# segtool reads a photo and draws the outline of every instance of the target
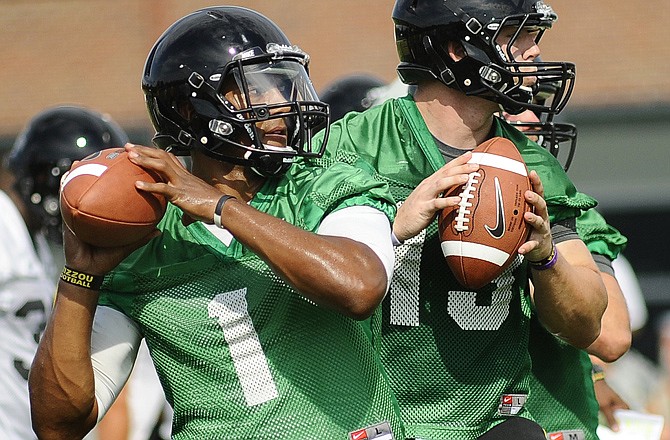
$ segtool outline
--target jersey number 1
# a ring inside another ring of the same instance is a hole
[[[208,305],[208,313],[211,318],[217,318],[219,324],[223,331],[243,392],[247,406],[254,406],[269,401],[279,396],[259,339],[248,312],[246,297],[247,289],[245,288],[216,295]]]

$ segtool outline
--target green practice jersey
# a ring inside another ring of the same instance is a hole
[[[472,440],[507,418],[516,415],[533,419],[523,402],[532,398],[529,386],[531,364],[528,352],[528,342],[531,308],[528,290],[528,271],[521,258],[489,285],[473,292],[459,285],[446,265],[437,234],[437,222],[433,222],[426,230],[396,248],[396,262],[391,287],[381,309],[374,317],[373,330],[388,374],[397,397],[408,437],[436,440],[441,439]],[[419,183],[445,164],[444,160],[412,99],[406,97],[388,101],[361,114],[350,114],[332,125],[326,153],[333,157],[359,156],[371,164],[389,185],[397,203],[402,203]],[[536,169],[545,184],[545,194],[552,220],[578,217],[580,209],[594,205],[593,199],[578,193],[551,154],[531,143],[525,136],[507,124],[496,120],[493,135],[509,138],[517,145],[530,169]]]
[[[597,440],[598,413],[599,406],[595,396],[591,372],[591,362],[587,353],[560,340],[545,330],[534,315],[532,322],[530,337],[530,349],[533,375],[531,381],[531,387],[533,398],[528,401],[528,407],[538,421],[549,434],[563,432],[565,440]],[[592,253],[604,256],[611,260],[615,259],[626,244],[627,240],[619,231],[608,225],[602,216],[593,208],[582,214],[577,220],[577,232]]]
[[[199,221],[183,226],[181,210],[171,204],[159,226],[162,234],[131,255],[106,278],[99,304],[113,306],[134,320],[145,337],[167,398],[174,410],[173,439],[351,439],[361,429],[369,428],[367,438],[385,440],[404,438],[396,404],[371,340],[369,321],[357,321],[318,306],[301,296],[274,273],[259,257],[230,236],[215,237],[223,230],[209,228]],[[371,178],[364,170],[342,163],[331,164],[326,168],[311,168],[296,162],[285,177],[268,180],[250,203],[253,207],[310,231],[316,231],[324,216],[330,212],[350,205],[366,205],[380,209],[392,218],[394,207],[384,184]]]

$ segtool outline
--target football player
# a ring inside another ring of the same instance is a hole
[[[408,437],[420,439],[544,439],[544,433],[524,404],[532,396],[529,384],[531,365],[528,345],[531,311],[534,307],[545,328],[576,347],[587,347],[598,337],[607,294],[587,248],[570,225],[582,210],[596,205],[593,199],[576,191],[558,160],[495,115],[502,108],[514,114],[529,109],[556,114],[568,101],[574,78],[574,65],[563,62],[533,62],[540,53],[538,43],[543,33],[553,25],[557,15],[542,1],[396,0],[393,13],[400,64],[397,70],[402,81],[416,87],[412,96],[389,100],[360,114],[350,113],[332,125],[326,155],[361,155],[387,180],[400,206],[393,227],[396,244],[396,264],[390,291],[383,303],[376,330],[384,364],[398,398]],[[471,292],[458,284],[446,268],[438,239],[435,212],[458,201],[440,197],[445,190],[463,183],[462,176],[477,169],[466,164],[470,156],[467,151],[495,135],[514,141],[531,171],[533,190],[524,195],[535,211],[524,216],[532,231],[514,264],[487,287]],[[559,82],[557,98],[545,107],[531,102],[535,84],[551,79]],[[549,222],[564,222],[572,234],[568,240],[554,244]],[[529,278],[535,287],[535,297],[530,299]]]
[[[41,111],[30,120],[16,139],[0,171],[0,222],[3,234],[0,244],[0,345],[0,409],[0,435],[3,439],[20,440],[35,438],[31,425],[28,391],[28,373],[39,340],[51,310],[58,270],[62,267],[62,224],[59,207],[59,179],[73,162],[101,149],[125,144],[128,138],[121,128],[108,117],[90,109],[74,106],[58,106]]]
[[[530,351],[533,361],[533,378],[530,387],[535,389],[534,398],[529,401],[529,406],[543,426],[550,434],[571,433],[579,438],[595,439],[598,422],[598,407],[602,412],[609,427],[617,430],[614,409],[628,409],[628,405],[607,383],[601,371],[603,359],[610,363],[627,352],[631,343],[631,328],[625,324],[628,320],[626,301],[613,269],[614,259],[618,262],[623,258],[619,253],[628,242],[619,231],[607,224],[601,215],[593,208],[579,215],[576,224],[577,232],[587,245],[600,271],[608,293],[608,305],[602,320],[602,330],[596,341],[588,347],[589,361],[585,352],[562,342],[554,336],[550,336],[534,315],[530,339]],[[507,121],[550,152],[560,161],[567,173],[575,154],[577,134],[575,125],[563,122],[554,122],[552,115],[540,115],[544,122],[532,110],[527,110],[518,115],[503,114]],[[375,97],[374,105],[380,104],[390,98],[405,96],[409,90],[408,86],[397,80],[384,87],[371,86],[366,90],[361,90],[361,95]],[[321,98],[330,105],[331,111],[344,115],[353,109],[346,97],[346,89],[341,89],[337,92]],[[553,83],[539,86],[533,100],[542,102],[552,98],[554,91]],[[551,228],[555,241],[564,238],[561,227]]]
[[[171,203],[155,234],[126,248],[92,248],[65,231],[66,266],[95,277],[92,290],[60,281],[54,313],[39,347],[30,377],[33,424],[41,438],[76,438],[86,433],[105,412],[129,373],[140,339],[145,339],[173,411],[173,439],[235,438],[244,439],[404,439],[395,401],[370,338],[367,321],[387,291],[394,259],[389,226],[394,207],[386,186],[361,167],[329,159],[320,160],[328,131],[328,106],[318,100],[307,74],[308,58],[272,21],[251,9],[223,6],[201,9],[174,22],[155,43],[146,61],[142,84],[158,148],[126,146],[132,161],[163,176],[164,184],[136,183],[137,189],[165,195]],[[190,155],[192,173],[183,168],[175,155]],[[320,129],[324,136],[316,143],[309,138]]]

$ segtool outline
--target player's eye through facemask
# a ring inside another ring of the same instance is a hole
[[[255,132],[249,138],[250,143],[257,139],[256,147],[275,151],[297,152],[301,144],[310,140],[304,138],[305,130],[327,123],[324,116],[317,113],[322,107],[302,65],[288,60],[279,60],[249,64],[241,63],[232,65],[224,74],[224,78],[217,92],[221,99],[233,106],[229,108],[237,117],[254,123]],[[286,135],[285,145],[263,143],[262,134],[268,129]]]
[[[482,67],[481,72],[483,85],[493,91],[513,95],[512,90],[518,88],[521,94],[525,93],[533,97],[530,102],[522,107],[538,112],[557,114],[565,107],[571,95],[574,84],[574,64],[561,62],[543,62],[540,58],[530,61],[517,61],[517,51],[521,51],[528,43],[523,43],[522,39],[532,39],[534,44],[538,44],[551,23],[544,23],[542,18],[535,18],[535,14],[504,17],[492,39],[499,56],[499,61],[502,67],[510,73],[513,82],[504,86],[510,88],[507,92],[496,85],[495,81],[499,76],[494,67]],[[549,83],[553,84],[552,99],[537,100],[535,97],[539,91],[542,83]]]

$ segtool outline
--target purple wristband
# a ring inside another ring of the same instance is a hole
[[[553,267],[556,263],[558,259],[558,251],[555,245],[552,243],[552,252],[550,256],[542,260],[536,262],[528,261],[531,268],[537,271],[541,271],[549,269]]]

